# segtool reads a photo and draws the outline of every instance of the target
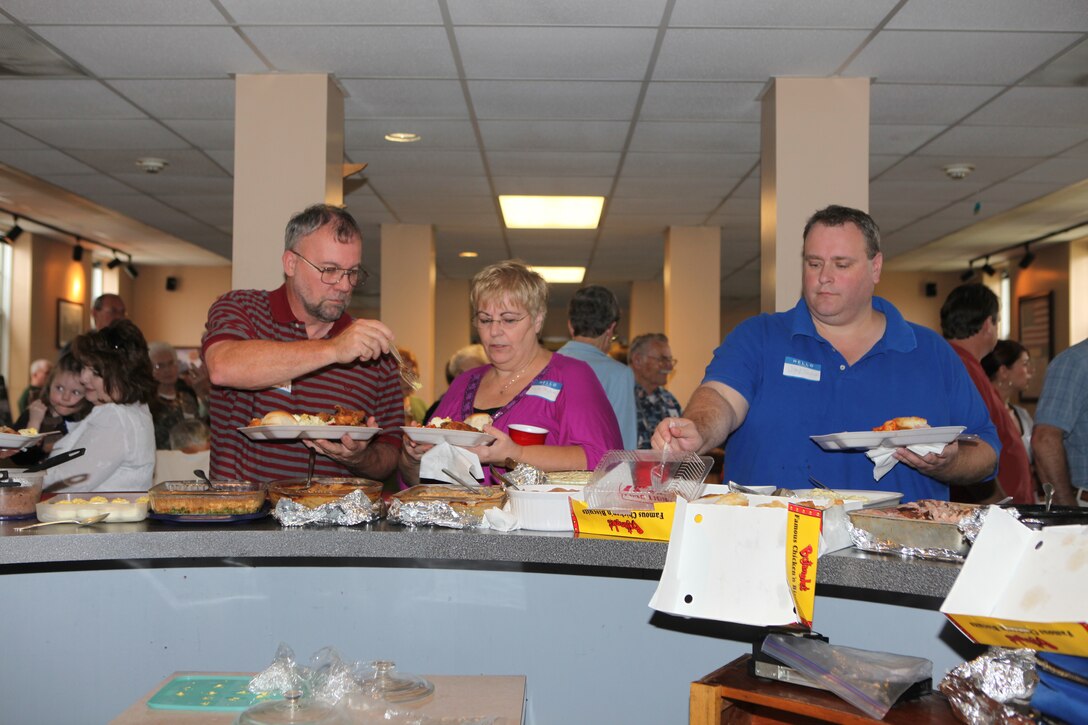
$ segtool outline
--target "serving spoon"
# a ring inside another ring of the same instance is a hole
[[[99,523],[106,519],[109,515],[109,512],[76,519],[68,519],[37,523],[26,526],[16,528],[15,531],[20,532],[41,527],[57,524],[75,524],[79,526],[87,526]]]

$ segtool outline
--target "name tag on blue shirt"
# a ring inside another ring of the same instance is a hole
[[[820,365],[787,356],[784,361],[783,372],[784,376],[819,382],[821,377],[821,367]]]
[[[562,388],[562,384],[555,381],[537,381],[526,391],[526,395],[543,398],[549,401],[554,402],[557,398]]]

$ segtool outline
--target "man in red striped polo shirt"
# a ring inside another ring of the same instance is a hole
[[[346,210],[319,203],[295,215],[287,224],[282,262],[287,282],[275,290],[230,290],[210,307],[201,349],[211,381],[211,474],[214,478],[265,481],[306,476],[310,447],[320,453],[314,472],[316,476],[362,476],[374,479],[385,479],[395,468],[400,446],[399,434],[380,435],[368,442],[353,441],[347,435],[336,441],[251,441],[237,430],[273,410],[302,413],[332,412],[334,404],[368,413],[368,425],[389,428],[403,424],[403,404],[397,366],[388,353],[394,345],[392,332],[381,321],[355,319],[346,313],[354,287],[365,282],[366,272],[361,268],[362,238],[358,225]]]

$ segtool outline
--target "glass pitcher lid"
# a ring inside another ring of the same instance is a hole
[[[368,663],[372,671],[360,680],[361,689],[381,698],[390,703],[404,703],[417,701],[431,695],[434,691],[434,684],[419,676],[397,671],[395,663],[391,661],[378,660]]]

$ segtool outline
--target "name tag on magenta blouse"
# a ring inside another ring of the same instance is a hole
[[[821,367],[820,365],[787,356],[784,361],[783,372],[784,376],[819,382],[821,375]]]
[[[526,391],[526,395],[540,397],[552,402],[556,400],[562,388],[562,383],[554,381],[537,381]]]

